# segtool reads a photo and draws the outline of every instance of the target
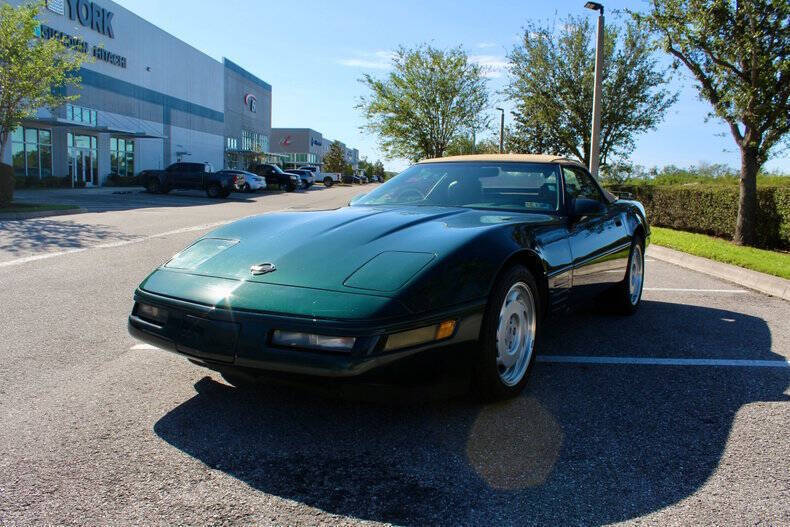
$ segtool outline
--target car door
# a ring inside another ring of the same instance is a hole
[[[592,176],[581,167],[563,166],[565,202],[569,212],[569,223],[570,243],[573,260],[572,294],[575,300],[585,300],[624,279],[630,250],[630,242],[622,211],[611,203]],[[583,198],[598,201],[601,205],[601,213],[575,218],[572,213],[575,199]]]

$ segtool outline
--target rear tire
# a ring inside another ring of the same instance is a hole
[[[525,266],[515,265],[506,271],[493,288],[489,299],[479,337],[478,350],[474,364],[474,376],[475,386],[480,398],[486,401],[493,401],[516,397],[521,393],[526,385],[535,359],[538,337],[540,333],[542,313],[540,293],[533,275]]]
[[[221,197],[222,189],[219,184],[214,183],[208,186],[206,190],[206,193],[209,198],[215,199]]]
[[[330,188],[332,187],[333,183],[334,183],[332,179],[328,177],[325,177],[323,181],[325,187]]]
[[[638,235],[634,237],[628,263],[627,273],[624,280],[614,288],[613,293],[614,306],[622,315],[632,315],[638,310],[641,300],[644,284],[644,240]]]

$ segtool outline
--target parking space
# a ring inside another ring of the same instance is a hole
[[[514,401],[484,407],[458,389],[445,396],[438,383],[426,393],[413,388],[371,386],[352,392],[266,385],[255,391],[238,390],[178,357],[139,345],[124,332],[132,289],[152,267],[203,232],[200,221],[224,221],[263,209],[267,198],[281,209],[312,206],[298,196],[259,196],[250,204],[194,207],[188,212],[166,209],[176,223],[163,229],[160,215],[146,214],[146,209],[83,215],[63,221],[88,229],[100,222],[118,231],[100,244],[86,242],[77,253],[36,249],[0,258],[14,263],[0,268],[0,415],[4,424],[0,431],[0,523],[140,523],[296,525],[382,523],[413,525],[652,524],[790,524],[790,332],[788,303],[649,257],[644,305],[635,316],[623,318],[595,306],[549,324],[526,392]],[[359,188],[320,191],[327,198],[312,207],[340,206]],[[48,254],[48,258],[20,261],[28,254]],[[116,233],[137,237],[124,243]]]

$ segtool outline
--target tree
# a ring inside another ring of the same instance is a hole
[[[374,164],[373,170],[372,174],[377,176],[381,178],[385,178],[386,177],[386,173],[383,164],[380,160],[377,160]]]
[[[509,54],[510,78],[505,93],[515,102],[513,140],[519,150],[572,156],[589,166],[595,58],[594,29],[588,18],[568,17],[560,27],[531,23],[527,25],[521,43]],[[670,78],[668,71],[660,68],[652,50],[649,34],[643,31],[638,22],[629,19],[619,26],[610,24],[606,31],[603,72],[600,164],[605,165],[610,156],[626,156],[634,149],[634,136],[654,128],[661,121],[665,112],[678,98],[666,88]]]
[[[36,34],[39,23],[36,18],[44,2],[30,4],[24,4],[15,8],[6,3],[0,4],[0,159],[3,158],[10,134],[39,108],[55,108],[78,98],[78,96],[65,96],[63,88],[79,86],[81,79],[74,74],[86,60],[84,56],[66,46],[58,39],[37,39]]]
[[[428,157],[441,157],[454,137],[471,129],[483,130],[488,122],[484,112],[488,104],[487,84],[484,67],[470,61],[466,53],[460,48],[441,50],[424,44],[414,49],[399,48],[395,53],[392,62],[393,70],[385,79],[378,79],[367,74],[360,80],[371,92],[358,105],[367,120],[365,129],[379,136],[380,146],[389,158],[405,158],[415,161]]]
[[[458,135],[450,142],[444,155],[458,155],[481,154],[490,154],[499,152],[499,145],[498,140],[490,139],[485,139],[473,142],[472,137],[467,135]]]
[[[345,160],[345,155],[344,150],[339,141],[335,141],[330,146],[328,152],[324,155],[323,162],[323,171],[329,172],[344,173],[347,164]]]
[[[744,245],[754,245],[756,241],[757,175],[773,149],[785,139],[790,129],[790,2],[782,0],[652,0],[652,11],[646,16],[634,14],[635,19],[645,21],[662,39],[664,48],[678,64],[683,64],[695,77],[700,96],[713,106],[712,115],[726,121],[741,154],[740,195],[734,242]]]

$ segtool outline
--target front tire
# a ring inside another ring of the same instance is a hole
[[[644,284],[644,242],[641,237],[635,235],[630,254],[628,264],[628,269],[624,280],[616,286],[613,292],[614,296],[615,306],[619,312],[625,315],[630,315],[635,313],[638,309],[641,302]]]
[[[332,187],[333,183],[334,183],[332,179],[328,177],[325,177],[323,181],[325,187],[330,188]]]
[[[161,193],[162,187],[158,179],[151,179],[146,183],[146,188],[150,194],[156,194]]]
[[[519,264],[507,270],[494,287],[489,299],[480,334],[479,347],[474,366],[475,382],[478,393],[483,400],[491,401],[512,398],[519,395],[527,383],[529,374],[535,359],[535,351],[541,323],[541,298],[535,279],[527,268]]]

